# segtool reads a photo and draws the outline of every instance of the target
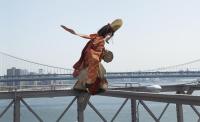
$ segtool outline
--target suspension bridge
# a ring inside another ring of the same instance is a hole
[[[0,76],[0,82],[7,82],[28,81],[43,81],[52,80],[57,81],[62,80],[74,80],[74,79],[71,74],[72,74],[72,69],[70,69],[59,67],[43,64],[17,57],[6,53],[0,52],[0,65],[1,69]],[[152,70],[139,71],[127,72],[108,72],[106,75],[107,79],[112,79],[141,78],[162,78],[187,77],[196,77],[196,78],[200,77],[200,59],[199,59],[192,61],[181,64],[152,69]]]
[[[130,113],[132,122],[139,122],[139,104],[145,109],[152,119],[152,121],[161,122],[164,115],[170,104],[175,104],[176,116],[176,122],[184,122],[184,117],[183,106],[188,105],[194,112],[197,117],[196,121],[200,122],[200,115],[199,110],[196,106],[200,106],[200,97],[197,95],[192,95],[192,93],[200,89],[200,82],[192,82],[189,84],[165,85],[161,86],[162,89],[158,90],[162,93],[152,93],[151,87],[143,86],[132,86],[132,83],[123,87],[115,87],[109,88],[109,90],[98,95],[108,97],[114,97],[124,99],[123,103],[119,107],[116,112],[110,120],[103,115],[95,106],[90,100],[91,95],[82,92],[74,91],[70,89],[68,83],[74,83],[74,79],[71,74],[72,74],[72,70],[70,69],[59,67],[43,64],[37,62],[31,61],[11,55],[6,53],[0,52],[0,99],[9,99],[10,101],[6,107],[0,112],[0,122],[3,115],[4,117],[6,113],[13,105],[13,122],[21,122],[21,105],[24,105],[34,116],[39,122],[44,122],[44,119],[27,103],[26,99],[31,98],[62,97],[67,97],[71,96],[74,97],[72,100],[59,116],[55,117],[56,118],[55,122],[60,122],[73,104],[77,100],[77,122],[84,122],[84,112],[87,105],[94,111],[103,122],[107,122],[109,121],[114,122],[126,104],[130,101],[130,106],[131,108]],[[181,64],[153,69],[153,70],[138,71],[128,72],[108,72],[106,75],[107,78],[111,80],[124,79],[134,79],[157,78],[194,78],[198,79],[200,76],[200,59],[195,60]],[[160,115],[158,116],[151,110],[145,102],[148,101],[165,103],[165,107],[161,111]],[[174,92],[177,94],[165,94],[165,92]],[[45,80],[45,84],[41,83]]]

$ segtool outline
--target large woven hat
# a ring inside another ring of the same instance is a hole
[[[113,33],[118,30],[122,25],[122,23],[123,23],[121,19],[117,19],[115,20],[110,24],[105,25],[100,29],[99,29],[97,33],[99,34],[97,35],[104,36],[105,38],[106,34],[111,33],[115,34]]]
[[[117,19],[113,21],[110,25],[114,32],[118,30],[122,25],[123,24],[122,19]]]

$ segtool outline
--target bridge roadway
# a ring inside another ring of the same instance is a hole
[[[111,72],[106,74],[107,79],[113,79],[130,78],[165,78],[182,77],[200,77],[200,71],[182,71],[178,72]],[[6,82],[23,81],[37,81],[54,80],[74,80],[73,76],[70,74],[40,74],[36,75],[30,75],[12,76],[0,76],[0,82]]]

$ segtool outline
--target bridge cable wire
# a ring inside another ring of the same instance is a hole
[[[51,68],[59,69],[66,70],[71,70],[73,69],[69,69],[55,66],[43,64],[31,61],[17,57],[6,53],[0,51],[0,54],[13,58],[23,61],[30,63],[39,65],[44,66]],[[158,68],[149,70],[144,70],[147,71],[155,71],[164,70],[177,67],[183,66],[191,64],[198,62],[200,62],[200,59],[198,59],[196,60],[190,61],[185,63],[174,65],[163,67]]]
[[[24,59],[14,56],[11,55],[0,51],[0,54],[10,57],[16,59],[30,63],[34,64],[48,67],[57,69],[68,70],[73,70],[71,69],[70,69],[59,67],[54,66],[50,65],[43,64],[31,61]]]
[[[163,67],[158,68],[149,70],[145,70],[148,71],[156,71],[169,69],[173,68],[187,65],[197,63],[195,62],[200,62],[200,59],[195,59],[197,60],[190,61],[185,63],[174,65]]]

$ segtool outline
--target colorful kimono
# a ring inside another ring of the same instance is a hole
[[[104,48],[105,43],[104,38],[101,36],[96,35],[98,34],[92,34],[86,38],[90,39],[90,40],[86,45],[82,51],[81,56],[78,62],[73,66],[74,70],[73,76],[78,78],[78,80],[74,87],[74,89],[80,90],[87,90],[89,93],[94,94],[95,94],[101,90],[106,90],[107,88],[107,82],[105,76],[104,78],[105,70],[102,64],[100,63],[105,50],[105,46]],[[88,88],[86,89],[86,88],[88,84]]]

